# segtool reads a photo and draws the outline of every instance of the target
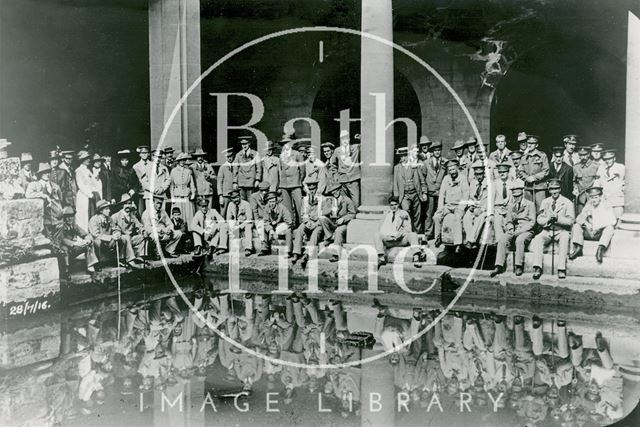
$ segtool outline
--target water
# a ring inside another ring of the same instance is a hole
[[[8,328],[2,339],[23,359],[37,363],[1,373],[1,425],[165,425],[169,426],[242,425],[356,425],[374,422],[383,425],[521,425],[534,420],[543,425],[579,422],[588,425],[607,425],[632,409],[637,401],[640,345],[636,318],[626,313],[588,313],[560,307],[495,306],[488,302],[461,300],[452,312],[405,349],[401,341],[424,329],[448,302],[440,297],[418,298],[397,294],[368,295],[356,293],[339,297],[321,293],[317,299],[262,294],[229,296],[212,290],[226,288],[224,280],[214,278],[203,283],[185,283],[190,302],[198,303],[207,324],[191,313],[176,292],[147,289],[123,295],[120,317],[115,296],[64,305],[65,309]],[[305,368],[278,365],[236,350],[213,331],[214,327],[251,349],[278,359],[310,366]],[[352,332],[370,332],[377,341],[373,348],[357,348],[346,342]],[[397,345],[394,355],[359,365],[358,361],[381,353]],[[322,363],[353,365],[334,369],[317,368]],[[39,345],[22,345],[37,338]]]

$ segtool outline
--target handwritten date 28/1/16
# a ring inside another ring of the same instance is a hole
[[[31,314],[36,314],[37,312],[44,311],[50,308],[49,300],[37,300],[33,302],[26,301],[22,304],[16,305],[11,306],[9,310],[9,316],[16,316],[21,315],[25,316]]]

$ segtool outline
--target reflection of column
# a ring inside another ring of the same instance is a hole
[[[200,74],[200,0],[150,0],[149,5],[149,56],[150,78],[151,146],[156,147],[165,124],[181,97]],[[163,146],[186,152],[201,147],[201,99],[200,88],[196,88],[172,121]]]
[[[361,389],[361,426],[391,426],[395,425],[395,406],[394,369],[388,362],[388,358],[384,357],[375,361],[364,363],[361,368],[362,372]],[[383,351],[375,346],[373,350],[362,350],[362,360],[371,357]]]

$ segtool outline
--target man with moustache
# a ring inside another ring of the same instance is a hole
[[[240,195],[243,200],[248,201],[250,196],[255,190],[262,179],[262,165],[259,154],[250,147],[251,136],[244,136],[240,138],[241,149],[235,156],[233,165],[234,181],[234,188],[240,189]]]

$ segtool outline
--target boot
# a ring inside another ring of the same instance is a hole
[[[534,266],[534,270],[533,277],[534,280],[538,280],[541,277],[542,273],[542,268],[537,266]]]
[[[602,263],[605,250],[606,250],[605,246],[601,245],[598,245],[598,246],[595,257],[596,257],[596,261],[599,263]]]
[[[566,277],[566,271],[564,270],[560,270],[559,268],[558,273],[558,278],[561,279],[565,279]]]
[[[569,257],[570,260],[574,260],[575,259],[583,254],[583,249],[581,245],[575,244],[574,243],[574,247]]]
[[[490,278],[491,276],[492,278],[504,272],[504,267],[500,265],[496,265],[494,269],[490,274]]]
[[[440,246],[442,243],[440,236],[438,236],[435,240],[434,245],[436,248]]]
[[[516,265],[515,268],[515,274],[516,276],[520,276],[522,275],[524,270],[522,265]]]

